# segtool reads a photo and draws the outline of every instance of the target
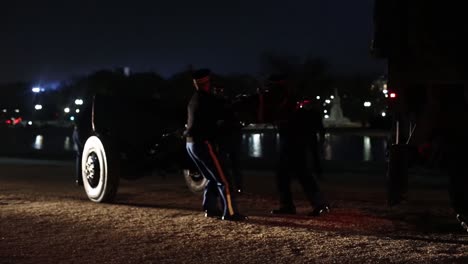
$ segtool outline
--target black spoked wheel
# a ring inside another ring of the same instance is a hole
[[[197,171],[199,170],[191,169],[184,169],[183,172],[184,177],[187,185],[190,190],[191,191],[195,193],[202,193],[207,183],[208,182],[206,178]]]
[[[115,198],[119,183],[119,179],[120,171],[118,165],[118,160],[109,148],[105,148],[102,140],[96,136],[90,136],[86,142],[83,151],[81,168],[82,172],[83,186],[88,197],[91,201],[100,203],[103,202],[112,202]]]

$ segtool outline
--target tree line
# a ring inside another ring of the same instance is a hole
[[[49,90],[39,94],[33,94],[31,91],[32,83],[19,83],[0,86],[0,108],[18,108],[24,110],[24,114],[34,112],[33,105],[37,103],[44,104],[44,116],[49,119],[63,115],[63,108],[73,103],[74,98],[84,98],[94,93],[102,93],[126,96],[139,96],[147,98],[153,98],[168,108],[172,108],[176,111],[185,111],[185,107],[193,92],[191,73],[192,67],[188,65],[187,69],[175,74],[168,78],[164,78],[156,72],[136,72],[128,75],[123,69],[106,69],[100,70],[86,76],[72,78],[61,83],[57,89]],[[292,84],[295,88],[298,99],[312,99],[318,96],[324,98],[334,94],[334,90],[337,89],[341,97],[343,112],[352,120],[363,119],[362,100],[372,100],[376,95],[370,89],[371,83],[383,73],[351,74],[341,74],[333,73],[329,64],[323,59],[319,57],[308,57],[304,58],[268,52],[260,55],[260,71],[256,74],[217,74],[213,67],[213,86],[221,87],[228,98],[240,94],[252,94],[264,86],[269,75],[273,73],[282,73],[288,75]]]

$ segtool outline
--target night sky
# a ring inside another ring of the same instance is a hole
[[[259,56],[262,52],[271,51],[298,56],[319,56],[327,59],[337,72],[379,72],[383,70],[382,64],[369,56],[368,48],[372,34],[372,0],[350,1],[346,0],[246,1],[186,1],[94,0],[18,1],[3,1],[0,5],[0,83],[22,80],[42,81],[68,78],[73,75],[89,73],[98,69],[128,66],[135,71],[155,71],[166,77],[187,68],[188,63],[198,67],[209,67],[219,73],[256,73],[259,69]]]

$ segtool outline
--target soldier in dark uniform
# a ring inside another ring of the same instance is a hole
[[[238,213],[234,201],[233,194],[230,183],[224,172],[222,165],[219,160],[215,146],[215,142],[218,131],[217,122],[222,118],[220,115],[223,111],[222,107],[216,99],[211,93],[211,87],[210,72],[207,68],[193,72],[193,83],[196,90],[188,105],[188,116],[187,129],[185,132],[187,142],[186,147],[189,155],[201,173],[208,181],[204,191],[203,208],[206,217],[219,217],[224,220],[240,221],[246,219],[246,217]],[[218,208],[218,197],[221,203],[221,212]]]
[[[299,119],[304,120],[304,125],[306,132],[309,136],[305,138],[305,143],[309,148],[313,164],[313,170],[318,180],[319,179],[323,179],[323,172],[321,162],[321,148],[323,144],[325,133],[325,127],[324,129],[322,114],[318,105],[311,102],[306,102],[308,103],[304,103],[302,108],[298,109]]]
[[[275,116],[279,131],[280,139],[280,154],[279,166],[277,172],[277,179],[278,189],[280,196],[280,207],[271,211],[272,214],[296,214],[296,209],[292,197],[291,189],[290,187],[293,174],[297,178],[302,186],[306,196],[314,210],[308,215],[313,216],[317,216],[330,211],[328,203],[321,192],[318,184],[307,168],[307,146],[306,142],[310,141],[310,138],[316,136],[307,129],[307,120],[304,120],[304,113],[297,110],[296,100],[292,90],[288,85],[286,75],[272,75],[269,80],[270,82],[270,92],[274,93],[282,100]]]

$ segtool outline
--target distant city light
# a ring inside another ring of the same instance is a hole
[[[384,89],[382,92],[385,94],[389,93],[388,92],[388,90]]]
[[[26,124],[31,125],[33,124],[32,121],[27,121],[29,122]]]
[[[35,110],[41,110],[43,108],[42,105],[38,104],[35,105]]]
[[[70,118],[70,121],[74,121],[75,119],[74,115],[73,117],[72,115]]]
[[[41,88],[39,87],[33,87],[32,90],[33,93],[40,93],[41,92]]]
[[[71,108],[68,107],[64,108],[64,112],[67,113],[71,112],[70,111],[70,109]]]
[[[325,115],[324,118],[327,119],[329,118],[329,115]]]
[[[388,94],[385,94],[385,98],[388,98]]]
[[[15,113],[19,113],[21,111],[19,109],[15,109],[14,111]]]
[[[74,112],[79,113],[80,111],[80,109],[76,109],[76,111]]]
[[[332,102],[328,99],[326,100],[325,101],[326,104],[330,104]]]
[[[7,109],[3,109],[2,112],[5,113],[7,112]]]
[[[81,99],[76,99],[75,102],[76,105],[83,105],[83,100]]]
[[[370,107],[371,106],[371,102],[367,101],[365,102],[364,103],[364,107]]]
[[[334,96],[332,95],[329,97],[332,99],[334,99]]]
[[[325,110],[322,112],[326,113],[329,111]]]
[[[316,99],[319,100],[320,100],[320,96],[316,96]]]
[[[386,117],[386,113],[384,112],[382,112],[381,115],[382,117]]]

